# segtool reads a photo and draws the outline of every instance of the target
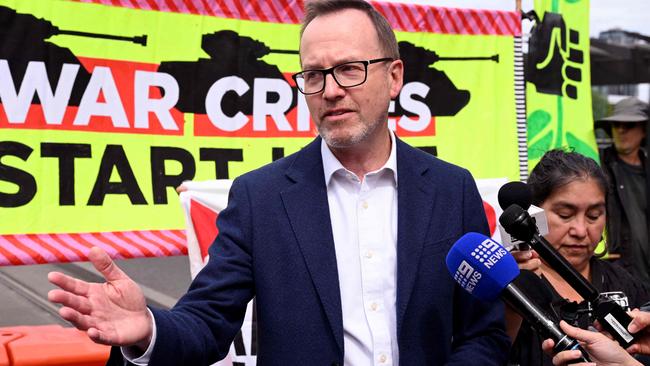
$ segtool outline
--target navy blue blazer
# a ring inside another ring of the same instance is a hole
[[[171,311],[153,310],[158,336],[149,365],[208,365],[225,356],[233,339],[241,326],[247,302],[256,296],[258,329],[258,365],[342,365],[344,357],[341,301],[337,268],[320,147],[321,139],[317,138],[299,152],[235,179],[230,191],[228,207],[220,213],[217,223],[219,234],[209,251],[210,261],[194,280],[188,292]],[[444,162],[397,140],[398,200],[397,273],[397,333],[401,365],[505,365],[509,344],[503,322],[503,305],[499,303],[488,304],[477,301],[456,285],[446,269],[445,258],[450,246],[467,231],[487,232],[488,228],[481,200],[474,182],[468,171]]]

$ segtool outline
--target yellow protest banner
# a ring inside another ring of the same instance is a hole
[[[535,10],[539,17],[539,22],[531,32],[527,66],[527,100],[530,170],[546,151],[553,148],[569,148],[599,161],[593,128],[591,95],[589,39],[589,0],[535,0]]]
[[[230,179],[299,150],[317,136],[303,97],[298,91],[290,75],[300,70],[298,48],[301,8],[289,1],[281,12],[262,1],[243,8],[224,9],[222,4],[207,8],[192,0],[180,1],[186,7],[174,9],[165,1],[148,1],[147,8],[98,0],[94,3],[54,0],[33,2],[0,0],[0,14],[5,22],[0,36],[3,46],[0,56],[0,193],[0,265],[25,263],[23,256],[36,258],[35,262],[75,260],[64,249],[72,245],[83,259],[84,248],[99,243],[115,246],[125,256],[179,254],[182,250],[157,251],[158,243],[148,235],[173,236],[182,242],[183,217],[174,188],[184,180]],[[394,26],[406,68],[404,89],[392,104],[387,123],[400,137],[415,146],[468,169],[478,178],[519,179],[513,71],[513,36],[520,32],[517,13],[448,9],[414,5],[376,3]]]

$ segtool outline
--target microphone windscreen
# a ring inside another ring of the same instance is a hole
[[[516,204],[526,210],[529,208],[532,202],[532,194],[529,187],[525,183],[518,181],[513,181],[505,184],[500,188],[497,196],[500,207],[504,210],[511,206],[512,204]]]
[[[519,273],[519,269],[513,256],[500,244],[482,234],[471,232],[459,238],[451,248],[446,258],[447,267],[451,275],[458,284],[474,296],[485,301],[491,301],[497,298],[501,292]]]

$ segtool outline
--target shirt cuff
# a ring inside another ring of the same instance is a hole
[[[124,347],[120,347],[123,357],[128,361],[132,363],[137,366],[148,366],[149,361],[155,344],[156,338],[157,333],[155,320],[152,312],[147,307],[147,310],[151,316],[152,326],[152,334],[151,341],[147,349],[144,354],[140,355],[142,351],[138,348],[134,346]]]

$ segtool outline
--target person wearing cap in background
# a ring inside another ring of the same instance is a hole
[[[650,251],[648,218],[645,212],[648,206],[648,176],[647,153],[644,148],[648,118],[648,105],[633,96],[621,100],[615,105],[613,114],[596,122],[596,127],[600,127],[611,133],[614,144],[601,152],[601,163],[610,180],[611,185],[607,199],[608,222],[606,227],[608,247],[611,253],[620,255],[620,262],[629,272],[646,281],[650,281]]]

